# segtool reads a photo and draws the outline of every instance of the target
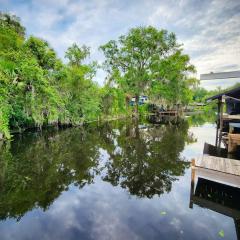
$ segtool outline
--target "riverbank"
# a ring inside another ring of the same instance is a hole
[[[130,115],[132,114],[122,114],[120,115],[99,117],[98,119],[90,121],[84,121],[79,124],[50,124],[44,125],[40,127],[34,126],[25,127],[16,129],[11,129],[10,132],[11,137],[10,139],[4,138],[4,134],[0,133],[0,141],[5,141],[9,140],[16,134],[21,134],[28,131],[41,131],[42,129],[53,128],[68,128],[79,127],[93,123],[99,122],[100,123],[108,122],[113,121],[124,119],[132,116]]]

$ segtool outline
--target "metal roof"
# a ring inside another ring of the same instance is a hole
[[[217,99],[219,99],[224,95],[229,96],[231,97],[240,99],[240,87],[238,87],[233,89],[232,89],[221,93],[213,96],[206,99],[207,102]]]

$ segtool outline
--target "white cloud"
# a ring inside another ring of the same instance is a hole
[[[45,39],[56,49],[60,57],[64,58],[64,53],[68,46],[74,42],[89,45],[92,50],[92,58],[101,61],[103,60],[103,56],[98,50],[99,45],[104,43],[111,39],[116,39],[118,36],[127,32],[129,28],[141,25],[152,25],[159,28],[165,28],[176,33],[180,42],[184,43],[185,52],[189,54],[192,62],[196,65],[197,70],[199,74],[212,71],[235,70],[240,68],[240,2],[235,0],[228,0],[196,1],[182,0],[177,2],[172,0],[167,1],[161,0],[142,0],[138,1],[102,0],[83,1],[77,0],[46,0],[23,2],[0,0],[4,10],[11,11],[20,16],[27,29],[28,34],[32,34]],[[103,74],[98,74],[97,80],[103,84]],[[227,66],[231,66],[228,70]]]

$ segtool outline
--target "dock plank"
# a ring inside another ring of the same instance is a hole
[[[200,157],[196,162],[196,166],[204,168],[209,169],[216,171],[234,175],[240,176],[240,160],[236,160],[227,158],[223,158],[214,156],[207,155],[203,155],[201,159]]]

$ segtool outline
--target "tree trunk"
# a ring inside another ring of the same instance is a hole
[[[127,113],[129,111],[129,107],[130,99],[131,99],[129,95],[128,94],[125,98],[126,109]]]
[[[135,120],[134,118],[135,132],[135,138],[138,139],[140,138],[139,124],[139,120],[137,117]]]
[[[139,95],[136,95],[135,98],[135,116],[138,117],[139,113]]]

